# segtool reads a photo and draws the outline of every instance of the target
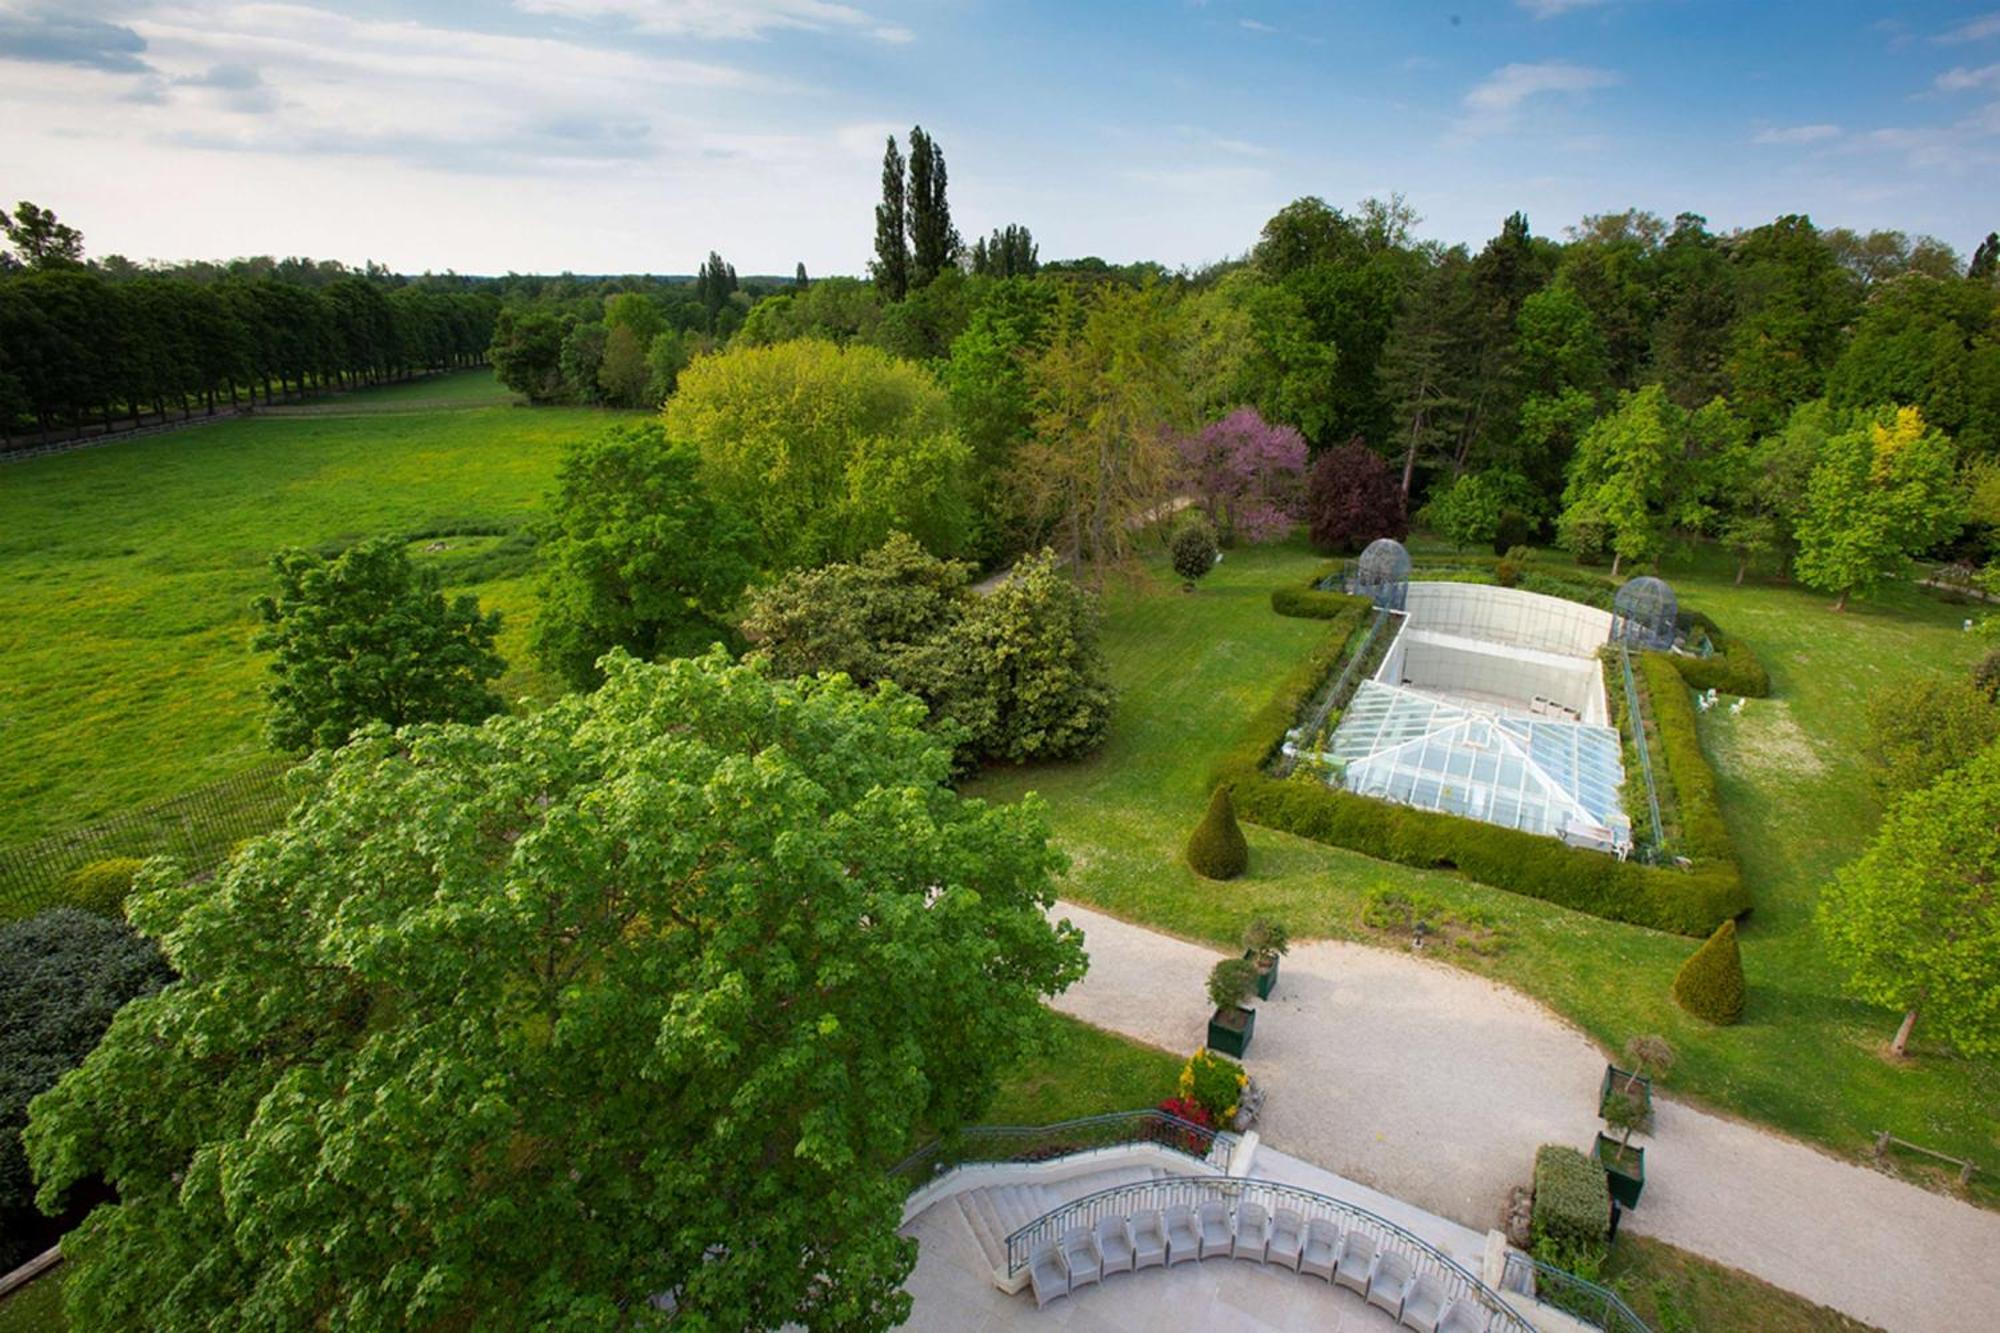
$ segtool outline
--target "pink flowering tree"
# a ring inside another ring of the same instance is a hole
[[[1296,428],[1266,422],[1255,409],[1241,407],[1193,434],[1174,438],[1187,483],[1224,539],[1240,539],[1259,544],[1284,538],[1302,515],[1307,457],[1307,442]]]

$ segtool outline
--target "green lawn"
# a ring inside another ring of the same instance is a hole
[[[267,759],[260,735],[261,663],[247,648],[254,624],[248,604],[266,586],[266,560],[281,545],[322,546],[380,534],[516,528],[541,505],[562,444],[594,429],[605,415],[585,409],[515,407],[484,370],[341,397],[338,413],[282,412],[0,467],[0,804],[0,845],[15,843],[185,790]],[[525,550],[489,536],[436,536],[416,543],[420,558],[438,560],[450,581],[456,563],[481,601],[506,613],[501,649],[515,668],[500,686],[509,698],[545,689],[526,661],[525,634],[532,595]]]
[[[981,1120],[985,1124],[1038,1126],[1076,1118],[1152,1107],[1174,1094],[1185,1054],[1173,1054],[1137,1043],[1053,1011],[1044,1011],[1048,1023],[1041,1048],[1004,1076],[1000,1092]]]
[[[1957,628],[1964,613],[1902,588],[1840,616],[1826,610],[1826,599],[1784,586],[1733,588],[1722,570],[1667,569],[1686,603],[1709,612],[1764,656],[1779,695],[1732,719],[1721,709],[1702,720],[1757,905],[1741,936],[1752,996],[1743,1024],[1714,1030],[1684,1015],[1669,999],[1670,978],[1695,941],[1593,918],[1439,873],[1417,871],[1251,827],[1252,870],[1228,886],[1199,880],[1181,864],[1180,846],[1205,804],[1205,775],[1277,677],[1324,630],[1317,623],[1274,616],[1266,600],[1273,585],[1305,576],[1315,558],[1297,546],[1235,550],[1191,596],[1162,572],[1107,590],[1106,645],[1120,697],[1109,742],[1084,762],[985,773],[971,790],[998,801],[1035,789],[1048,800],[1059,840],[1074,861],[1063,892],[1112,913],[1192,938],[1230,944],[1253,913],[1274,912],[1298,935],[1375,939],[1357,920],[1369,889],[1393,885],[1487,911],[1503,934],[1498,953],[1455,958],[1537,996],[1614,1051],[1637,1032],[1665,1033],[1682,1053],[1667,1090],[1856,1154],[1878,1129],[1988,1163],[1987,1189],[2000,1165],[1995,1066],[1955,1059],[1918,1041],[1913,1063],[1894,1067],[1880,1058],[1895,1016],[1844,1000],[1819,955],[1809,917],[1819,882],[1863,845],[1879,817],[1856,753],[1868,691],[1911,671],[1961,671],[1983,646]]]
[[[60,1306],[66,1267],[60,1265],[31,1283],[0,1299],[0,1333],[59,1333],[67,1326]]]
[[[1603,1276],[1656,1333],[1693,1333],[1697,1330],[1742,1329],[1765,1333],[1867,1333],[1871,1326],[1734,1269],[1719,1265],[1656,1240],[1627,1234],[1617,1239]]]

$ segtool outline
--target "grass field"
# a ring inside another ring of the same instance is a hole
[[[532,597],[525,552],[503,550],[504,536],[538,509],[563,443],[595,429],[605,414],[582,409],[516,407],[484,370],[353,394],[316,405],[0,467],[0,785],[0,846],[23,841],[237,772],[269,757],[260,736],[262,662],[250,652],[251,600],[266,587],[268,557],[283,545],[322,546],[378,535],[485,529],[490,535],[428,538],[414,548],[507,616],[500,648],[515,668],[500,686],[509,698],[544,689],[526,662],[525,633]]]
[[[1378,886],[1413,889],[1491,914],[1501,930],[1499,951],[1453,959],[1539,997],[1614,1051],[1635,1033],[1663,1032],[1682,1052],[1668,1090],[1856,1154],[1878,1129],[1988,1163],[1987,1181],[2000,1166],[1995,1066],[1953,1058],[1918,1041],[1913,1062],[1894,1066],[1881,1058],[1895,1017],[1843,999],[1819,956],[1810,920],[1818,884],[1863,845],[1879,816],[1856,751],[1867,693],[1901,673],[1962,670],[1983,646],[1959,630],[1962,613],[1904,588],[1838,616],[1817,596],[1785,586],[1731,588],[1722,569],[1667,569],[1683,598],[1750,642],[1771,669],[1778,694],[1731,719],[1725,709],[1703,715],[1704,739],[1715,761],[1757,906],[1741,935],[1751,998],[1743,1024],[1714,1030],[1682,1014],[1667,993],[1672,975],[1695,941],[1608,922],[1442,874],[1413,870],[1254,827],[1248,876],[1225,886],[1197,879],[1181,862],[1181,845],[1203,809],[1205,775],[1277,677],[1324,630],[1314,622],[1277,617],[1267,608],[1270,588],[1305,576],[1314,558],[1300,547],[1234,550],[1194,594],[1183,594],[1161,569],[1107,591],[1106,645],[1120,697],[1109,742],[1082,763],[986,773],[971,790],[1001,801],[1035,789],[1048,800],[1059,840],[1074,861],[1064,893],[1120,916],[1199,940],[1231,944],[1252,914],[1274,912],[1299,936],[1375,938],[1358,920],[1367,892]]]

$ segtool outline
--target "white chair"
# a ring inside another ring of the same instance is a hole
[[[1340,1249],[1340,1233],[1336,1223],[1324,1218],[1313,1218],[1307,1223],[1304,1247],[1301,1253],[1299,1268],[1300,1272],[1332,1281]]]
[[[1161,1215],[1168,1246],[1167,1262],[1169,1266],[1200,1258],[1201,1233],[1192,1209],[1188,1204],[1175,1204],[1164,1209]]]
[[[1340,1254],[1335,1268],[1334,1281],[1339,1285],[1344,1285],[1365,1296],[1377,1253],[1377,1244],[1371,1236],[1359,1231],[1350,1231],[1344,1235]]]
[[[1454,1299],[1446,1309],[1438,1325],[1437,1333],[1486,1333],[1492,1318],[1491,1313],[1476,1303],[1462,1299]]]
[[[1107,1276],[1114,1273],[1135,1271],[1136,1248],[1129,1219],[1121,1216],[1108,1216],[1097,1221],[1094,1234],[1103,1274]]]
[[[1366,1301],[1384,1310],[1393,1318],[1400,1318],[1401,1309],[1414,1274],[1414,1263],[1402,1253],[1393,1249],[1385,1249],[1378,1255],[1366,1295]]]
[[[1436,1278],[1428,1273],[1415,1278],[1404,1298],[1399,1318],[1401,1324],[1420,1333],[1436,1333],[1445,1300],[1444,1290]]]
[[[1294,1209],[1278,1208],[1274,1212],[1265,1262],[1286,1267],[1295,1271],[1299,1269],[1306,1237],[1304,1220]]]
[[[1030,1260],[1029,1274],[1038,1309],[1046,1306],[1049,1301],[1068,1294],[1070,1288],[1067,1274],[1056,1246],[1050,1243],[1035,1251]]]
[[[1059,1242],[1059,1251],[1069,1276],[1069,1289],[1072,1293],[1082,1286],[1100,1281],[1103,1275],[1102,1259],[1098,1252],[1092,1231],[1086,1227],[1077,1227],[1066,1233]]]
[[[1200,1234],[1199,1257],[1203,1259],[1226,1256],[1230,1253],[1234,1240],[1229,1205],[1219,1200],[1208,1200],[1196,1209],[1196,1219]]]
[[[1237,1211],[1235,1231],[1231,1249],[1231,1258],[1251,1260],[1262,1264],[1266,1260],[1270,1233],[1269,1212],[1260,1204],[1247,1202],[1240,1205]]]
[[[1132,1219],[1131,1229],[1134,1251],[1133,1271],[1153,1266],[1167,1265],[1170,1244],[1162,1213],[1157,1210],[1149,1210]]]

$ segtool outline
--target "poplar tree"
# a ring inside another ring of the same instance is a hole
[[[887,140],[882,169],[882,201],[876,208],[875,260],[871,263],[871,274],[876,285],[889,301],[902,300],[910,286],[910,257],[907,240],[906,215],[905,165],[896,139],[892,134]]]
[[[947,169],[941,149],[919,126],[911,130],[906,209],[911,256],[909,286],[923,288],[956,262],[961,240],[951,222],[947,194]]]

